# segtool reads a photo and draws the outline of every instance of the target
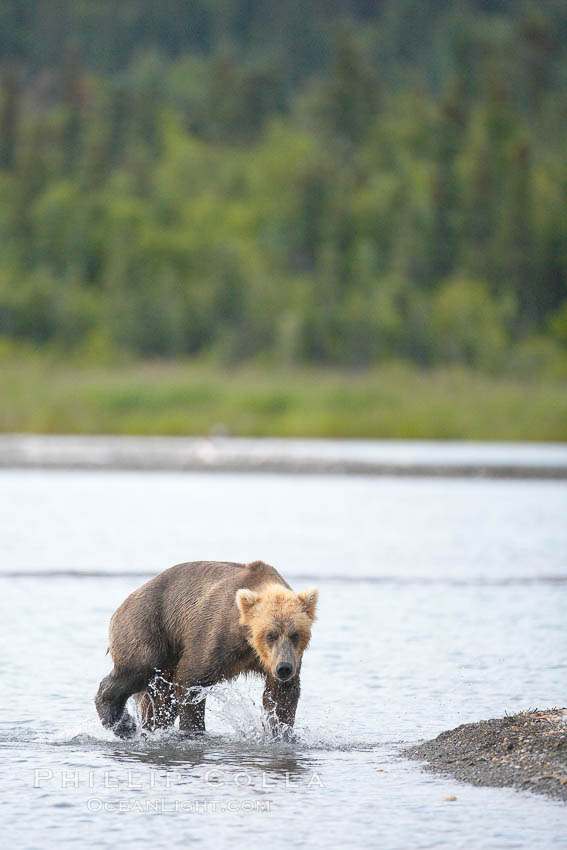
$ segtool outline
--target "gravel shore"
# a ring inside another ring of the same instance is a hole
[[[567,708],[554,708],[547,710],[536,710],[465,725],[443,733],[433,740],[411,747],[402,753],[409,758],[425,761],[427,770],[450,775],[460,780],[481,786],[512,787],[547,795],[567,802]]]
[[[222,436],[196,437],[159,437],[78,435],[1,434],[0,439],[0,469],[76,469],[215,472],[224,473],[343,475],[495,479],[512,480],[567,480],[567,447],[562,444],[513,444],[400,440],[355,440],[252,438]]]

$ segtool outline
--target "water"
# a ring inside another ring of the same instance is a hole
[[[276,848],[302,845],[401,848],[567,847],[567,807],[562,803],[511,789],[476,788],[428,774],[399,755],[404,746],[465,722],[530,708],[566,704],[567,486],[558,482],[231,475],[144,473],[3,471],[0,475],[0,580],[3,632],[0,722],[1,820],[3,845],[41,849],[86,843],[97,847],[225,845],[233,841]],[[100,727],[91,698],[111,664],[105,654],[109,616],[125,596],[148,576],[178,561],[203,558],[264,559],[274,563],[297,589],[316,580],[320,589],[319,617],[304,662],[296,742],[273,743],[263,733],[260,683],[250,679],[218,688],[208,703],[206,735],[183,740],[175,730],[121,742]]]

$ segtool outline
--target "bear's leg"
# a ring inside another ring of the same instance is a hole
[[[151,676],[149,672],[127,670],[118,672],[116,668],[101,681],[95,700],[96,707],[101,721],[106,728],[111,728],[118,737],[126,738],[131,737],[136,733],[136,723],[125,709],[126,703],[129,697],[138,692],[145,689]]]
[[[201,701],[193,703],[187,701],[180,705],[179,715],[180,719],[180,730],[185,731],[205,731],[205,713],[206,699],[202,699]]]
[[[168,675],[159,674],[150,682],[146,691],[141,695],[140,704],[143,728],[153,731],[158,728],[165,728],[173,725],[179,711],[173,683]]]
[[[278,724],[284,724],[289,727],[293,727],[294,723],[297,705],[300,694],[300,682],[298,674],[289,682],[281,682],[271,676],[266,676],[266,682],[263,694],[263,705],[268,717],[268,723],[272,732],[276,734],[282,730],[278,729]]]
[[[175,689],[179,708],[179,714],[180,722],[179,727],[181,731],[205,732],[205,709],[206,697],[202,697],[203,691],[201,686],[194,683],[203,682],[204,678],[203,672],[195,667],[192,658],[185,653],[181,658],[174,672]]]

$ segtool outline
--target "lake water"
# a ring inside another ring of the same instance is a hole
[[[567,486],[559,482],[205,474],[199,473],[0,471],[0,596],[2,608],[2,698],[0,708],[1,833],[3,847],[46,848],[85,844],[99,847],[224,845],[281,847],[480,848],[567,847],[567,805],[510,789],[475,788],[426,773],[399,754],[403,747],[463,723],[531,708],[565,705],[567,677]],[[316,581],[320,589],[319,617],[304,662],[295,743],[272,743],[263,733],[259,682],[245,681],[217,688],[208,704],[206,735],[184,740],[174,731],[121,742],[100,727],[92,698],[110,663],[106,656],[108,619],[127,594],[153,574],[179,561],[202,559],[263,560],[273,563],[296,589]]]

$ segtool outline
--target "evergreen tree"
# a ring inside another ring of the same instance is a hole
[[[5,64],[0,80],[0,169],[12,170],[15,166],[21,107],[21,95],[16,66],[12,61]]]

